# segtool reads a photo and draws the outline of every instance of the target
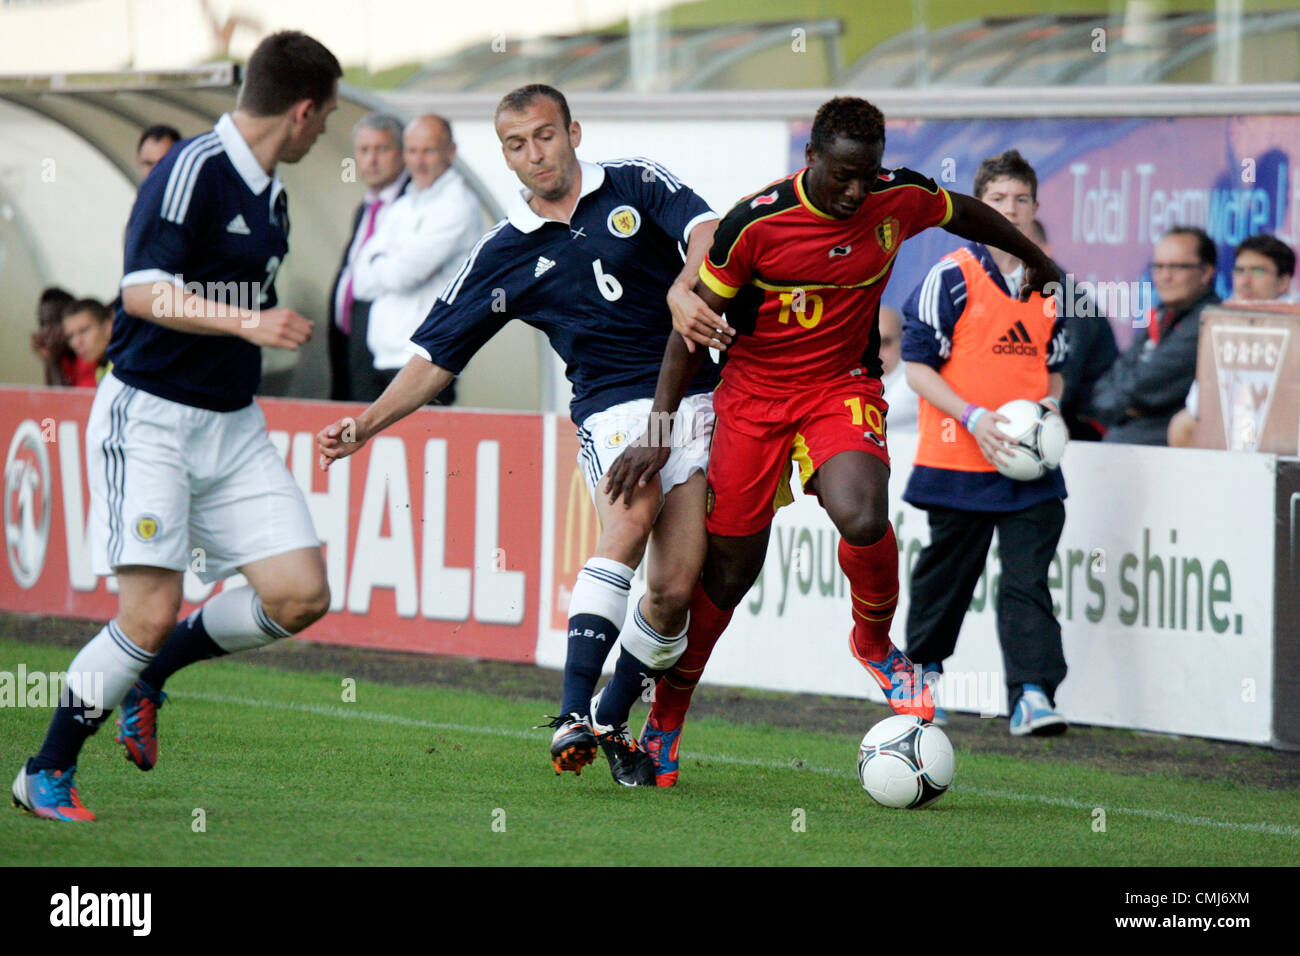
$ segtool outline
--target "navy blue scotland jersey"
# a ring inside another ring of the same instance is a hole
[[[175,145],[144,180],[132,210],[127,231],[123,288],[134,285],[181,282],[191,291],[234,308],[273,308],[277,303],[274,278],[288,250],[288,200],[278,176],[265,173],[228,114],[224,115],[212,131]],[[234,335],[202,335],[177,331],[124,312],[119,298],[108,354],[116,377],[128,385],[172,401],[216,411],[232,411],[249,405],[261,379],[261,352],[256,346]]]
[[[508,214],[479,241],[410,341],[416,353],[458,375],[476,352],[511,319],[517,318],[542,331],[566,364],[566,375],[574,388],[570,414],[577,425],[592,414],[632,399],[653,397],[672,324],[665,297],[668,288],[683,268],[682,252],[695,225],[718,217],[705,202],[662,167],[646,159],[623,159],[593,164],[581,161],[581,192],[569,224],[538,217],[520,195]],[[710,391],[718,381],[718,366],[705,362],[686,394]]]

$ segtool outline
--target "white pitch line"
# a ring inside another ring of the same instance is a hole
[[[314,714],[324,716],[430,729],[537,741],[539,736],[527,731],[446,723],[340,706],[273,701],[199,692],[178,692],[168,695],[173,697]],[[1071,798],[956,785],[950,788],[955,792],[994,799],[1034,803],[1070,809],[1091,811],[1100,807],[1108,812],[1187,825],[1300,838],[1300,827],[1263,823],[1242,823],[1141,808],[1108,807],[1103,803],[1088,803]],[[792,770],[857,779],[856,773],[846,770],[814,766],[801,761],[784,762],[696,752],[687,754],[693,759],[730,765],[781,770]]]

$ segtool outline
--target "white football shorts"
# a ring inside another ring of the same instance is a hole
[[[577,459],[594,500],[604,474],[626,447],[646,435],[653,399],[646,398],[628,401],[592,415],[585,419],[578,431],[581,448]],[[706,472],[715,419],[711,392],[686,396],[681,402],[668,437],[671,443],[668,461],[659,473],[662,495],[666,496],[672,488],[687,481],[697,471]],[[663,431],[669,431],[665,422]]]
[[[94,571],[103,576],[122,566],[140,565],[182,571],[192,568],[205,584],[221,580],[249,562],[320,544],[304,496],[268,437],[264,416],[255,402],[237,412],[217,412],[177,403],[125,385],[109,372],[98,387],[86,430],[87,475],[91,498],[91,542]]]

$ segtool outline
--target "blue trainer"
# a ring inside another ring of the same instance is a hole
[[[672,787],[677,783],[679,772],[679,764],[678,757],[682,724],[671,730],[664,729],[648,714],[641,736],[640,746],[653,760],[655,767],[655,782],[657,787]]]
[[[1025,684],[1022,688],[1022,692],[1013,709],[1010,722],[1010,733],[1014,736],[1034,735],[1039,736],[1048,736],[1063,733],[1068,726],[1064,717],[1054,709],[1041,687],[1035,684]]]
[[[117,722],[120,732],[116,740],[124,746],[127,759],[143,771],[151,770],[158,762],[157,713],[168,697],[163,691],[156,691],[142,680],[137,680],[121,703]]]
[[[14,806],[42,818],[70,822],[87,822],[96,820],[94,814],[83,805],[73,781],[76,766],[63,770],[40,770],[29,774],[25,763],[16,777],[12,790],[12,801]]]

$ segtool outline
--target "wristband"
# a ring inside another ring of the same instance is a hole
[[[1060,404],[1058,400],[1051,396],[1048,396],[1040,400],[1039,405],[1050,405],[1051,410],[1060,416],[1061,412]]]
[[[978,422],[989,409],[978,407],[970,415],[966,424],[967,429],[973,433]]]
[[[968,427],[968,422],[972,413],[980,407],[974,403],[969,403],[964,410],[961,417],[961,422],[964,427]]]

